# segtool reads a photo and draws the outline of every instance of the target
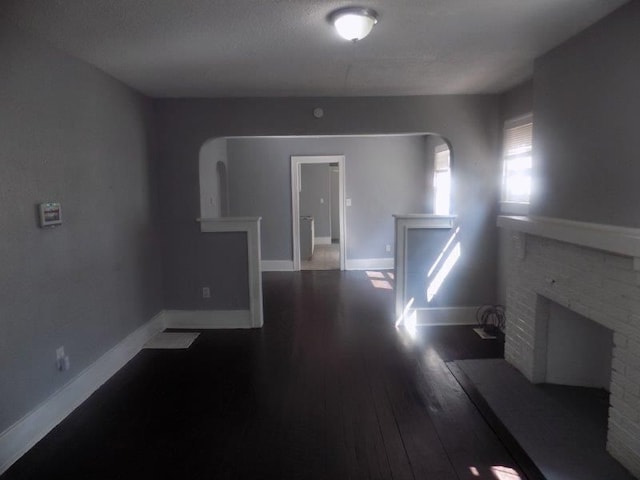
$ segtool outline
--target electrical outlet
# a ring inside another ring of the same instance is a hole
[[[212,297],[211,296],[210,287],[203,287],[202,290],[202,298],[208,299]]]
[[[70,360],[69,356],[65,354],[65,351],[63,346],[56,349],[56,368],[60,371],[66,371],[70,369]]]
[[[385,248],[386,248],[386,252],[391,252],[391,245],[387,244]]]

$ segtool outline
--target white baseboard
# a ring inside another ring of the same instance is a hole
[[[204,329],[224,329],[253,328],[250,310],[221,310],[217,311],[211,310],[195,310],[191,311],[183,310],[167,310],[163,312],[165,328],[181,328]]]
[[[130,361],[153,336],[167,328],[195,328],[199,329],[252,328],[252,319],[250,310],[232,311],[169,311],[161,311],[149,321],[130,334],[104,354],[63,387],[13,425],[0,434],[0,476],[16,461],[61,422],[101,386]]]
[[[164,329],[164,315],[161,311],[148,322],[140,327],[104,354],[97,360],[50,397],[43,403],[6,430],[0,434],[0,476],[4,473],[7,469],[88,398],[93,393],[137,354],[148,340]]]
[[[330,245],[332,242],[332,240],[330,236],[326,237],[314,237],[314,244],[317,245]]]
[[[252,328],[252,319],[250,310],[232,311],[169,311],[161,311],[148,322],[133,332],[112,348],[63,387],[13,425],[0,434],[0,476],[16,461],[61,422],[101,386],[130,361],[153,336],[167,328],[195,328],[199,329]]]
[[[476,312],[478,307],[453,307],[431,308],[419,308],[415,309],[417,315],[416,320],[416,324],[421,326],[432,325],[467,325],[476,324]]]
[[[394,268],[394,258],[371,258],[369,259],[347,259],[346,264],[346,270],[388,270]]]
[[[293,260],[261,260],[261,271],[273,272],[276,271],[293,271]]]

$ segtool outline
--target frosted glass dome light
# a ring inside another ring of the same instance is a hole
[[[359,7],[353,7],[338,10],[332,13],[330,18],[338,34],[346,40],[355,42],[364,38],[370,33],[373,27],[377,22],[377,13],[371,9]]]

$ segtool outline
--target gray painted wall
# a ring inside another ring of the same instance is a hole
[[[299,199],[300,216],[314,216],[315,237],[331,237],[331,175],[329,165],[318,164],[316,165],[301,165],[301,189]]]
[[[200,266],[192,262],[179,262],[180,257],[186,254],[199,234],[193,227],[193,220],[199,216],[198,159],[201,146],[210,138],[230,136],[291,135],[349,135],[417,132],[442,134],[451,141],[454,167],[454,202],[461,226],[461,239],[465,253],[461,266],[470,286],[486,304],[495,300],[496,279],[497,229],[495,223],[499,186],[498,142],[499,138],[499,104],[497,95],[465,96],[251,99],[167,99],[154,101],[157,116],[161,169],[160,184],[166,267],[165,276],[165,299],[167,308],[199,306],[199,293],[196,288],[177,296],[173,288],[199,275]],[[234,256],[243,254],[239,246],[237,250],[206,250],[207,260],[218,266],[218,276],[235,267]],[[323,119],[315,119],[312,114],[313,108],[321,105],[326,113]],[[280,196],[280,189],[289,190],[287,183],[274,190]],[[253,174],[260,175],[264,172],[258,164]],[[361,205],[354,194],[354,208]],[[287,231],[285,223],[276,226]]]
[[[393,213],[425,212],[422,202],[424,195],[424,140],[419,136],[391,136],[383,137],[283,138],[228,139],[231,209],[233,216],[262,215],[262,258],[269,260],[292,260],[290,159],[291,155],[345,155],[346,198],[352,198],[352,207],[346,207],[346,219],[347,259],[353,259],[393,257],[385,248],[386,244],[393,245]],[[322,236],[319,232],[316,224],[316,236]]]
[[[640,217],[638,180],[640,176],[640,136],[638,132],[637,121],[640,104],[638,81],[640,77],[640,58],[637,47],[640,43],[640,2],[631,2],[536,61],[534,75],[534,167],[537,179],[537,189],[531,205],[531,212],[540,215],[607,224],[635,227],[640,227]]]
[[[503,95],[501,99],[501,113],[502,121],[534,111],[534,171],[536,187],[530,208],[531,214],[608,224],[640,227],[640,213],[636,207],[640,199],[635,179],[640,178],[640,138],[636,133],[635,119],[640,108],[637,81],[640,76],[640,58],[630,45],[640,45],[640,3],[630,3],[537,60],[535,64],[533,81],[524,83]],[[503,230],[500,235],[498,298],[504,304],[506,286],[506,244],[509,232]]]
[[[428,302],[425,293],[430,285],[457,244],[457,236],[446,251],[445,248],[453,235],[456,229],[410,229],[407,236],[407,247],[408,263],[406,271],[406,299],[414,298],[414,308],[429,308],[471,306],[478,306],[485,303],[485,299],[480,291],[472,284],[473,278],[468,275],[468,270],[462,266],[468,253],[461,247],[461,257],[454,265],[445,277],[443,282],[436,295]],[[430,277],[426,276],[435,263],[437,266]],[[436,264],[439,255],[445,252],[440,262]],[[475,319],[471,318],[470,323]]]
[[[0,432],[16,422],[135,329],[152,318],[162,308],[160,256],[153,224],[153,180],[151,118],[151,103],[105,74],[44,44],[4,22],[0,26],[0,55],[3,64],[0,79],[0,168],[2,183],[0,190],[0,333]],[[36,220],[36,204],[47,201],[61,201],[64,225],[53,229],[39,229]],[[55,349],[63,344],[71,360],[71,370],[59,373],[55,367]]]
[[[241,232],[217,233],[202,233],[195,218],[191,221],[186,221],[180,224],[174,224],[172,228],[165,228],[162,238],[166,253],[163,258],[163,269],[167,272],[174,272],[174,275],[164,275],[164,293],[165,309],[200,310],[249,310],[248,268],[247,245],[246,234]],[[210,287],[210,298],[202,298],[202,287]]]
[[[530,79],[522,83],[503,93],[500,99],[500,109],[502,124],[506,121],[532,113],[533,105],[533,80]]]

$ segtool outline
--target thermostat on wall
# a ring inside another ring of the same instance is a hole
[[[45,227],[54,226],[62,224],[61,209],[60,203],[41,203],[39,207],[40,227]]]

